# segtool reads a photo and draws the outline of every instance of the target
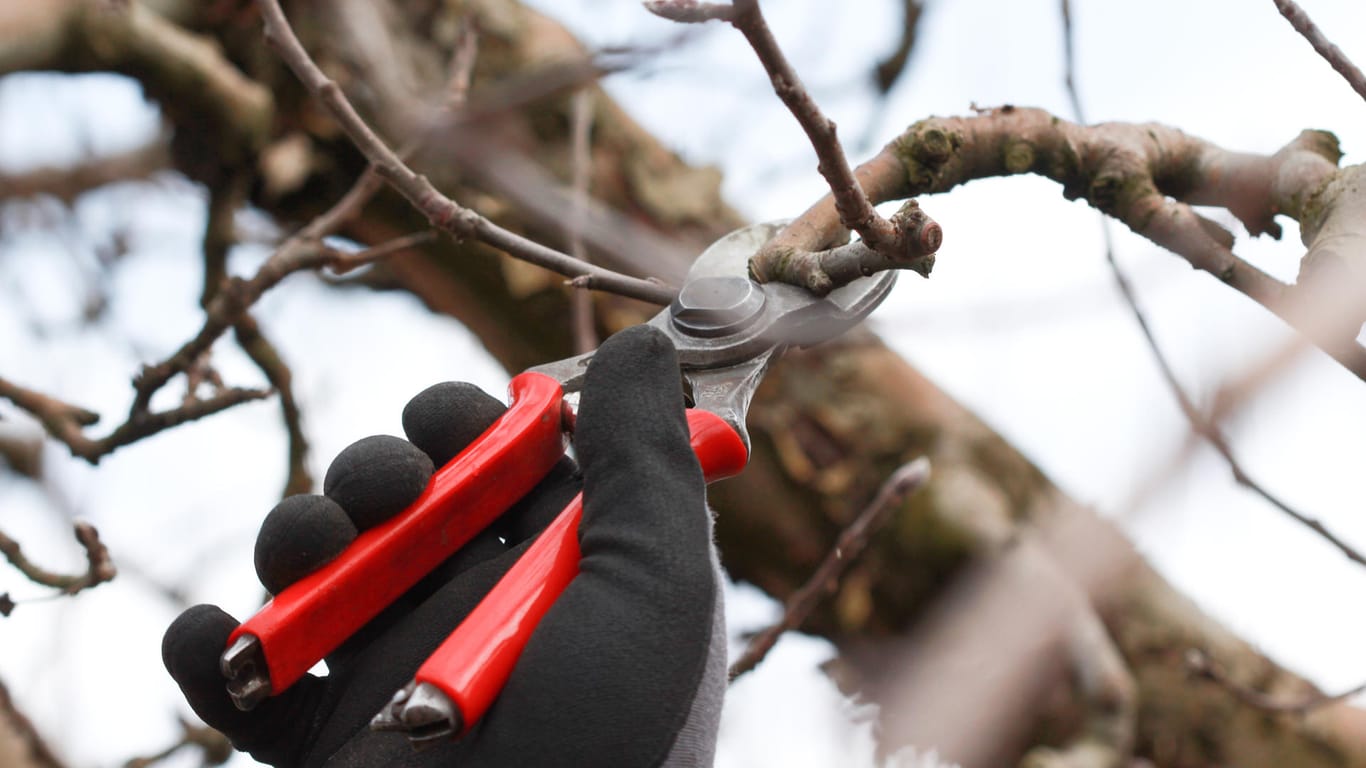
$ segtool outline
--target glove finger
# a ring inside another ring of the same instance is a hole
[[[326,496],[301,494],[285,498],[268,513],[262,525],[255,544],[254,563],[259,580],[272,595],[277,594],[290,584],[329,562],[343,551],[357,537],[357,527],[341,506]]]
[[[495,755],[513,755],[524,764],[615,765],[658,765],[672,747],[702,684],[716,613],[718,596],[703,478],[689,445],[676,353],[668,339],[654,329],[636,326],[605,341],[588,368],[575,434],[584,481],[585,510],[580,530],[581,555],[580,572],[542,621],[479,733],[480,747]],[[536,723],[538,739],[526,740],[524,723]],[[584,735],[614,733],[608,742]],[[628,733],[619,728],[621,722],[632,723]]]
[[[387,435],[374,435],[355,442],[338,454],[329,467],[324,480],[324,495],[336,502],[352,520],[358,530],[366,530],[400,513],[423,493],[434,471],[434,461],[410,441]]]
[[[507,409],[496,400],[471,384],[449,382],[431,386],[411,399],[404,409],[402,421],[408,440],[386,435],[377,435],[361,439],[340,452],[329,467],[324,480],[324,494],[336,502],[352,520],[358,530],[364,531],[402,512],[422,494],[437,467],[443,466],[483,432]]]
[[[507,409],[498,401],[472,385],[463,383],[435,384],[412,399],[403,410],[403,425],[412,442],[383,434],[364,438],[347,447],[334,459],[324,478],[324,496],[308,495],[287,498],[266,516],[256,542],[254,563],[261,582],[273,595],[334,559],[361,532],[406,509],[424,490],[436,466],[444,465],[484,431]],[[528,504],[519,504],[508,522],[500,522],[493,537],[471,542],[437,581],[442,581],[467,566],[503,551],[506,539],[523,540]],[[516,536],[510,536],[498,529],[514,528]]]
[[[238,622],[215,605],[199,605],[186,610],[168,628],[163,638],[162,655],[166,668],[181,689],[193,710],[204,722],[226,734],[237,749],[251,752],[258,761],[274,765],[293,765],[298,763],[304,745],[312,740],[313,715],[322,697],[322,682],[309,674],[281,695],[268,699],[249,712],[239,711],[232,702],[219,666],[219,658]]]
[[[403,427],[410,441],[428,454],[437,467],[441,467],[485,431],[507,409],[502,403],[471,384],[448,382],[429,387],[411,400],[403,412]],[[576,464],[568,457],[561,459],[534,490],[512,507],[491,526],[491,530],[509,546],[517,545],[543,530],[577,490]],[[565,489],[573,487],[573,492],[566,493]]]
[[[402,423],[410,442],[394,438],[366,438],[343,452],[328,471],[325,490],[362,530],[404,510],[425,488],[433,467],[446,464],[479,436],[508,409],[499,401],[471,384],[448,382],[431,386],[410,400],[403,412]],[[350,668],[357,656],[440,588],[473,567],[499,555],[540,531],[577,490],[573,462],[565,458],[535,489],[398,599],[327,657],[330,670]],[[290,542],[293,537],[330,544],[343,536],[314,531],[302,536],[301,525],[286,529],[269,544],[258,538],[258,550],[264,547],[276,554],[274,560],[296,566],[278,580],[286,586],[329,560],[324,546],[313,547],[309,567]],[[384,473],[404,474],[426,462],[420,483],[410,480],[384,481]],[[363,501],[369,512],[357,515],[356,502]],[[323,524],[322,515],[314,515],[306,522]],[[327,517],[329,524],[339,526],[335,512]],[[421,462],[402,454],[404,450],[421,456]]]
[[[256,541],[253,562],[262,585],[273,595],[334,559],[354,540],[359,533],[401,512],[423,492],[433,472],[431,458],[404,439],[378,434],[358,441],[344,449],[330,465],[324,483],[324,495],[302,494],[286,498],[266,515]]]
[[[412,398],[403,410],[402,424],[409,441],[427,454],[436,467],[442,467],[487,429],[507,409],[502,403],[472,384],[461,382],[444,382],[429,387]]]
[[[587,369],[576,430],[575,442],[584,478],[585,512],[582,539],[585,557],[595,555],[593,529],[602,528],[604,534],[625,536],[627,549],[602,552],[616,556],[631,556],[647,567],[657,542],[677,541],[682,549],[705,552],[709,541],[710,517],[698,512],[705,509],[705,487],[698,462],[691,449],[676,351],[665,335],[647,326],[637,326],[616,334],[603,344]],[[683,539],[655,534],[659,531],[671,531]],[[638,534],[647,534],[645,541],[635,541]]]
[[[398,690],[411,680],[422,663],[483,598],[526,549],[529,543],[503,551],[465,569],[459,578],[439,585],[424,601],[393,617],[391,627],[364,647],[358,645],[342,665],[329,658],[329,682],[339,701],[321,728],[312,751],[316,755],[328,755],[341,749],[343,743],[352,742],[351,747],[385,748],[389,736],[397,742],[383,759],[371,753],[366,760],[351,754],[334,758],[339,765],[360,766],[397,765],[401,757],[414,755],[412,746],[401,736],[369,733],[368,722]],[[439,749],[421,752],[423,759],[402,763],[406,765],[462,765],[468,762],[445,758]],[[522,738],[528,737],[527,724],[523,723]],[[507,765],[536,765],[512,761]],[[461,742],[451,742],[448,746],[457,747]]]

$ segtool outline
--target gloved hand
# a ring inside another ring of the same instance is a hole
[[[237,621],[213,605],[187,609],[169,628],[163,642],[163,660],[197,714],[263,763],[284,767],[373,768],[379,766],[672,766],[711,765],[725,682],[725,643],[719,576],[702,476],[689,446],[676,353],[662,333],[639,325],[607,340],[588,367],[574,439],[581,465],[565,457],[528,496],[327,658],[328,676],[309,676],[247,713],[234,708],[217,662]],[[369,721],[582,486],[585,499],[580,535],[582,569],[539,625],[500,696],[483,719],[462,739],[417,753],[402,734],[370,732]],[[422,490],[434,467],[443,465],[498,417],[505,407],[473,386],[447,383],[422,391],[404,410],[403,425],[411,443],[391,437],[367,437],[343,451],[328,470],[322,496],[290,496],[268,515],[257,542],[256,565],[264,585],[276,592],[340,553],[356,534],[405,508]]]

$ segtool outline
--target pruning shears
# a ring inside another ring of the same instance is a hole
[[[434,474],[423,494],[398,516],[361,534],[337,559],[280,592],[232,634],[220,660],[230,696],[245,711],[294,684],[312,667],[527,494],[563,455],[573,428],[574,410],[592,352],[529,369],[510,381],[510,408],[476,440]],[[896,279],[894,270],[863,277],[819,297],[795,285],[756,282],[748,278],[748,259],[783,226],[781,222],[744,227],[717,240],[694,262],[675,301],[648,322],[668,336],[677,349],[685,391],[692,405],[686,410],[692,446],[708,483],[741,473],[749,458],[749,439],[744,420],[752,397],[770,363],[789,346],[807,346],[839,336],[867,316],[889,293]],[[579,570],[578,527],[583,505],[581,493],[563,510],[373,721],[373,728],[404,731],[419,746],[462,734],[481,718],[501,690],[538,622]]]

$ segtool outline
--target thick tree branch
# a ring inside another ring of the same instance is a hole
[[[1081,611],[1073,622],[1067,646],[1074,686],[1078,689],[1085,710],[1082,731],[1061,747],[1035,747],[1020,760],[1019,768],[1129,768],[1133,756],[1137,728],[1138,706],[1138,688],[1126,662],[1094,611]]]
[[[222,53],[217,44],[178,26],[136,0],[109,3],[98,0],[55,0],[39,3],[4,3],[0,10],[0,74],[22,70],[115,71],[140,80],[151,97],[159,101],[174,124],[198,126],[199,134],[188,139],[210,143],[218,154],[214,162],[245,161],[265,144],[271,130],[274,102],[268,89],[244,76]]]
[[[1188,669],[1193,676],[1213,682],[1231,693],[1237,700],[1250,707],[1270,713],[1303,715],[1313,710],[1345,702],[1366,691],[1366,683],[1337,694],[1326,694],[1316,691],[1290,696],[1262,691],[1234,680],[1226,669],[1203,650],[1192,648],[1187,651],[1184,659]]]
[[[916,123],[855,172],[874,203],[945,191],[979,178],[1034,173],[1059,181],[1068,200],[1080,198],[1270,309],[1359,377],[1366,378],[1366,351],[1344,329],[1361,309],[1359,281],[1341,279],[1339,265],[1355,250],[1340,250],[1366,219],[1366,198],[1350,169],[1340,173],[1335,165],[1340,156],[1334,136],[1320,131],[1307,131],[1270,156],[1232,152],[1162,125],[1111,123],[1082,127],[1038,109],[1006,107],[981,111],[974,117],[930,118]],[[1226,207],[1254,234],[1281,234],[1273,218],[1281,213],[1305,221],[1306,264],[1323,263],[1322,276],[1290,288],[1233,254],[1233,234],[1194,211],[1194,204]],[[809,249],[837,235],[842,226],[833,201],[829,196],[814,205],[767,246]],[[1347,267],[1360,269],[1358,258]]]

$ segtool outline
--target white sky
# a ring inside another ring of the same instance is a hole
[[[95,521],[124,571],[118,580],[74,599],[25,604],[0,624],[0,675],[75,766],[103,766],[158,749],[175,736],[173,714],[184,709],[159,660],[159,635],[178,609],[153,586],[170,583],[243,616],[259,599],[249,555],[255,529],[283,482],[283,438],[273,401],[244,407],[123,450],[93,470],[49,448],[49,481],[62,508],[30,483],[0,474],[0,525],[45,564],[80,566],[63,514]],[[945,245],[931,281],[907,275],[875,318],[876,327],[898,350],[1020,447],[1073,496],[1114,516],[1184,440],[1184,424],[1105,268],[1095,214],[1044,180],[1012,179],[979,183],[921,203],[945,228]],[[89,194],[70,216],[47,205],[10,209],[0,219],[0,374],[100,411],[111,426],[126,409],[137,362],[161,358],[196,329],[203,194],[180,181]],[[1272,152],[1306,127],[1337,132],[1351,164],[1366,150],[1366,106],[1266,3],[1077,0],[1079,80],[1089,118],[1164,122],[1234,149]],[[1157,566],[1214,616],[1332,691],[1366,681],[1366,621],[1343,605],[1366,589],[1366,573],[1235,486],[1218,457],[1202,451],[1157,496],[1122,522]],[[875,147],[920,116],[965,113],[970,103],[1033,105],[1067,116],[1057,0],[932,0],[909,73],[876,114],[865,74],[893,42],[899,25],[892,0],[770,0],[764,6],[802,74],[853,152],[867,134]],[[406,399],[432,381],[458,377],[500,393],[506,378],[460,327],[402,296],[340,293],[298,276],[263,300],[258,315],[293,365],[317,475],[346,443],[373,432],[400,434],[398,416]],[[692,160],[722,167],[729,200],[754,220],[793,215],[821,193],[814,158],[738,34],[717,24],[645,71],[614,77],[608,86],[645,124]],[[1315,352],[1254,403],[1228,430],[1249,471],[1292,503],[1366,548],[1355,473],[1366,456],[1363,384]],[[869,759],[866,729],[813,668],[830,650],[819,641],[794,636],[758,672],[731,690],[720,765],[848,765]],[[1260,309],[1143,241],[1118,231],[1119,254],[1181,379],[1199,401],[1286,337],[1284,328]],[[89,77],[73,87],[13,78],[0,83],[0,165],[14,170],[132,146],[156,127],[156,114],[125,81]],[[677,30],[622,0],[545,1],[585,38],[606,45],[660,40]],[[70,290],[101,269],[92,251],[115,230],[128,233],[131,253],[115,268],[109,323],[95,330],[79,326],[84,297]],[[1365,5],[1323,0],[1304,7],[1358,63],[1366,63]],[[1283,242],[1239,240],[1237,250],[1278,276],[1292,279],[1301,249],[1292,224]],[[749,589],[731,593],[733,630],[757,626],[775,609]],[[215,361],[232,383],[255,384],[261,377],[228,345],[220,345]],[[0,569],[0,589],[23,599],[44,592]],[[263,253],[246,247],[234,254],[232,269],[250,273]]]

